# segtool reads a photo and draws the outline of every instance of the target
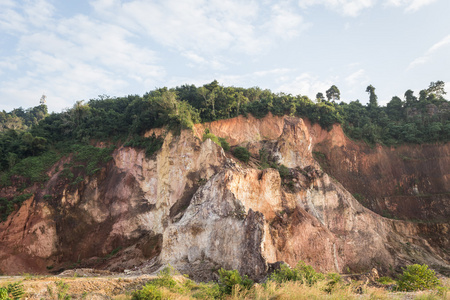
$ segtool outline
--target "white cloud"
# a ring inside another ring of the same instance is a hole
[[[254,72],[252,75],[260,77],[264,77],[270,75],[276,75],[278,76],[286,74],[294,71],[294,69],[284,68],[276,68],[274,69],[259,71]]]
[[[301,8],[306,8],[310,6],[317,5],[323,5],[327,8],[331,10],[337,11],[343,15],[348,16],[354,17],[359,15],[362,10],[369,8],[373,6],[376,0],[299,0],[298,3]]]
[[[291,39],[297,37],[301,32],[311,26],[311,24],[304,22],[302,17],[294,12],[293,9],[286,4],[282,5],[278,4],[274,4],[271,9],[272,13],[272,18],[267,22],[266,27],[274,36],[278,36],[284,39]]]
[[[417,58],[409,64],[408,69],[407,67],[408,70],[413,68],[419,65],[422,65],[428,62],[437,51],[442,48],[450,44],[450,35],[448,35],[442,39],[438,42],[433,45],[426,51],[424,55]]]
[[[366,84],[368,82],[368,78],[364,69],[359,69],[351,74],[345,78],[346,83],[350,86],[358,86]]]
[[[217,0],[189,0],[185,1],[171,0],[148,1],[136,0],[124,2],[118,1],[99,0],[91,2],[97,13],[105,19],[112,19],[132,32],[146,35],[154,41],[175,51],[184,53],[185,58],[192,59],[189,63],[201,65],[205,62],[215,62],[224,67],[227,63],[219,60],[229,53],[240,54],[254,57],[265,53],[276,44],[277,40],[289,40],[296,37],[309,26],[290,3],[271,0],[263,4],[255,0],[244,1],[232,0],[227,1]]]
[[[432,53],[445,46],[448,44],[450,44],[450,35],[448,35],[441,40],[432,46],[428,51],[428,53]]]
[[[16,72],[2,78],[0,92],[3,99],[16,99],[20,97],[26,97],[38,100],[44,89],[48,97],[47,103],[50,109],[55,110],[71,106],[74,101],[83,98],[88,99],[104,93],[121,93],[132,84],[154,87],[156,82],[165,76],[165,70],[158,63],[158,58],[155,52],[147,47],[142,47],[136,43],[135,36],[127,30],[110,23],[101,21],[82,15],[64,19],[54,15],[53,7],[43,0],[26,2],[23,6],[11,7],[19,17],[23,26],[22,34],[17,35],[18,41],[15,48],[16,55],[0,59],[0,66],[11,69],[20,69],[20,73]],[[42,12],[41,17],[35,15],[34,8]]]
[[[316,93],[320,92],[324,93],[333,83],[329,80],[324,81],[320,80],[317,76],[312,75],[308,73],[303,73],[292,80],[286,78],[286,82],[280,85],[277,89],[277,91],[282,92],[289,93],[294,95],[298,95],[298,94],[307,96],[311,99],[315,99]]]
[[[0,3],[0,28],[3,32],[7,33],[26,32],[27,28],[24,17],[16,11],[16,6],[8,1],[4,3]]]
[[[438,0],[385,0],[385,4],[389,6],[396,6],[394,7],[406,6],[405,11],[410,12],[414,12],[425,6],[437,1]]]

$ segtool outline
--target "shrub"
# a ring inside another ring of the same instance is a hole
[[[228,152],[230,150],[230,146],[228,142],[227,142],[225,138],[223,138],[219,137],[218,139],[222,148],[224,149],[224,151]]]
[[[379,283],[385,285],[394,284],[395,282],[392,278],[385,276],[383,276],[377,279],[378,284]]]
[[[242,277],[237,270],[232,270],[228,271],[222,268],[219,271],[219,288],[220,294],[225,295],[230,295],[235,287],[235,286],[239,286],[239,288],[244,289],[250,289],[253,285],[254,282],[246,276]]]
[[[177,293],[182,293],[189,289],[189,285],[180,285],[173,277],[176,273],[173,267],[169,265],[169,266],[160,271],[158,275],[158,278],[149,282],[140,290],[133,293],[132,299],[137,300],[144,300],[152,299],[156,300],[164,298],[163,295],[162,288],[168,289],[169,291]]]
[[[325,276],[321,273],[316,272],[312,266],[306,264],[302,261],[300,261],[295,268],[290,268],[288,265],[284,264],[281,265],[280,269],[271,274],[270,280],[280,283],[291,281],[299,281],[303,284],[306,284],[310,286],[316,283],[316,282],[325,278]]]
[[[152,284],[147,284],[141,289],[143,290],[136,291],[133,293],[132,298],[134,300],[161,300],[162,298],[162,293],[160,289],[156,286]]]
[[[240,160],[246,163],[248,162],[250,157],[250,153],[246,148],[238,146],[233,151],[233,155]]]
[[[281,165],[278,166],[278,170],[281,178],[283,179],[287,178],[290,174],[290,170],[286,166],[281,164]]]
[[[38,156],[34,156],[28,157],[15,164],[13,168],[9,172],[5,172],[2,176],[0,181],[1,185],[6,186],[11,185],[10,177],[13,175],[18,175],[31,181],[31,183],[38,182],[42,182],[47,181],[48,177],[45,172],[55,163],[59,160],[60,156],[54,152],[50,151]]]
[[[161,148],[164,142],[164,138],[160,136],[156,137],[155,133],[150,137],[133,136],[129,141],[128,141],[123,145],[126,147],[132,147],[145,150],[146,157],[150,157]]]
[[[397,289],[401,291],[412,291],[429,289],[437,287],[440,285],[440,282],[433,270],[428,269],[428,266],[424,264],[424,265],[415,264],[413,265],[409,265],[405,268],[403,268],[403,274],[399,276]]]
[[[202,140],[204,141],[208,139],[210,139],[215,143],[219,145],[220,145],[219,139],[213,134],[209,132],[203,135]]]
[[[19,282],[9,284],[5,287],[1,287],[0,290],[0,300],[16,300],[23,298],[24,294],[24,291],[23,286],[20,281]]]

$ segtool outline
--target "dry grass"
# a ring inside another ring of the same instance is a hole
[[[412,292],[392,292],[380,287],[372,287],[356,281],[349,283],[341,282],[335,285],[330,293],[326,292],[327,287],[327,280],[322,280],[311,286],[297,282],[288,282],[280,284],[270,281],[265,284],[255,284],[250,290],[242,289],[237,286],[233,291],[232,295],[226,296],[222,299],[230,300],[245,299],[258,300],[319,299],[389,299],[446,300],[450,300],[450,278],[441,281],[444,288],[439,290]],[[21,278],[30,299],[36,299],[47,298],[45,286],[50,284],[53,288],[55,279],[63,280],[70,286],[69,293],[74,299],[89,299],[96,294],[95,299],[108,299],[123,300],[132,299],[130,285],[138,289],[150,277],[129,279],[105,278],[53,278]],[[212,284],[199,284],[191,282],[190,287],[178,292],[162,287],[162,299],[173,299],[177,300],[194,299],[215,299],[205,293],[200,295],[199,291],[213,288]],[[177,282],[183,284],[187,279],[177,275]],[[0,286],[8,282],[16,280],[2,280]],[[81,297],[84,292],[85,298]],[[114,294],[113,289],[117,289]]]

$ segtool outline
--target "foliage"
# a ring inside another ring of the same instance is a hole
[[[240,160],[246,163],[248,162],[250,157],[250,153],[246,148],[238,146],[232,150],[233,155]]]
[[[145,151],[146,157],[150,157],[162,147],[164,140],[161,136],[156,137],[155,133],[152,136],[148,137],[143,137],[136,135],[134,136],[123,145],[126,147],[133,147],[146,150]]]
[[[23,298],[24,294],[24,291],[23,286],[20,281],[15,283],[11,283],[9,284],[5,287],[0,287],[0,300],[16,300]]]
[[[440,282],[433,270],[428,269],[428,266],[424,264],[424,265],[415,264],[413,265],[409,265],[405,268],[403,268],[403,273],[399,276],[397,289],[401,291],[411,291],[431,289],[439,286]]]
[[[204,141],[208,139],[212,139],[210,140],[217,144],[220,145],[220,143],[218,137],[213,134],[208,132],[209,133],[205,133],[202,138],[203,142]]]
[[[337,287],[341,280],[341,276],[339,274],[335,273],[328,273],[326,276],[327,281],[326,285],[324,289],[327,293],[332,293],[333,290]]]
[[[60,280],[54,282],[56,286],[56,293],[50,285],[47,285],[47,292],[49,295],[51,299],[65,300],[69,300],[73,298],[71,296],[69,293],[69,288],[70,288],[68,284],[62,280]]]
[[[224,151],[228,152],[230,149],[230,144],[225,140],[227,139],[223,138],[219,137],[218,139],[221,147],[225,150]]]
[[[278,283],[281,283],[289,281],[298,281],[302,283],[310,286],[314,284],[320,280],[324,279],[324,274],[316,272],[312,266],[306,264],[302,261],[299,261],[295,268],[291,268],[285,264],[281,264],[280,269],[272,273],[269,279]]]
[[[379,283],[385,285],[394,284],[395,282],[395,280],[390,277],[386,276],[383,276],[377,279],[378,284]]]
[[[9,185],[11,176],[17,175],[22,177],[27,180],[29,185],[35,182],[42,182],[47,180],[48,178],[45,173],[50,166],[57,162],[60,157],[61,156],[52,151],[48,151],[38,156],[31,156],[24,159],[20,161],[12,167],[9,171],[3,172],[0,179],[0,185],[5,186]]]
[[[223,151],[228,151],[230,150],[230,146],[228,142],[227,142],[225,138],[218,137],[211,133],[210,133],[209,129],[206,129],[204,134],[203,135],[202,140],[205,141],[206,139],[210,139],[215,143],[220,146],[225,150]]]
[[[5,221],[10,214],[14,211],[16,206],[20,207],[23,201],[24,201],[30,198],[33,194],[27,193],[25,194],[19,195],[15,197],[10,201],[6,198],[0,198],[0,221]]]
[[[284,179],[288,177],[290,173],[289,167],[288,169],[285,165],[282,164],[277,167],[279,168],[277,168],[281,178]]]
[[[254,282],[245,275],[242,277],[237,270],[226,270],[222,268],[218,271],[219,275],[219,290],[222,295],[230,295],[233,290],[237,286],[242,289],[249,289],[253,286]]]
[[[99,167],[104,164],[111,160],[112,158],[111,154],[115,148],[115,146],[111,146],[106,148],[102,148],[96,147],[89,145],[74,145],[72,149],[74,155],[73,162],[82,162],[86,164],[85,168],[88,175],[94,174]]]
[[[133,294],[132,299],[135,300],[161,300],[162,298],[162,293],[160,289],[156,286],[152,284],[147,284],[141,289],[143,290],[135,291]]]
[[[135,291],[132,296],[132,299],[136,300],[145,299],[163,299],[163,294],[160,288],[164,288],[175,292],[182,293],[184,290],[184,286],[183,286],[173,278],[173,275],[177,274],[173,267],[169,265],[159,272],[157,279],[153,280],[149,282],[144,286],[142,290]]]

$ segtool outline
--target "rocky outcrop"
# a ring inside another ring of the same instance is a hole
[[[340,180],[339,167],[344,164],[348,170],[357,170],[361,185],[376,187],[368,175],[381,176],[373,168],[365,169],[371,151],[347,139],[338,126],[329,132],[301,118],[268,116],[262,119],[242,117],[196,125],[193,131],[184,131],[178,136],[160,130],[149,132],[165,136],[163,148],[151,158],[146,158],[143,151],[125,147],[115,150],[112,161],[99,172],[75,186],[64,181],[56,170],[42,191],[35,187],[34,196],[28,200],[0,226],[0,272],[9,274],[25,272],[42,272],[77,266],[132,272],[153,272],[163,265],[169,264],[197,279],[205,280],[214,279],[214,270],[221,268],[236,269],[256,279],[266,276],[271,264],[282,260],[294,266],[300,259],[323,271],[346,272],[368,271],[375,267],[385,272],[410,262],[425,262],[444,272],[449,266],[448,221],[430,224],[388,219],[364,207],[349,191],[355,194],[348,180]],[[271,157],[290,168],[288,182],[274,169],[259,170],[242,164],[211,141],[199,139],[207,128],[215,135],[226,138],[232,146],[241,145],[247,147],[257,158],[260,148],[268,151]],[[448,173],[443,166],[441,183],[433,183],[448,191]],[[397,179],[417,175],[406,170],[399,170]],[[380,189],[365,188],[376,200]],[[370,160],[383,166],[390,161]],[[44,199],[45,194],[53,195],[52,200]],[[383,149],[386,153],[395,149]]]

